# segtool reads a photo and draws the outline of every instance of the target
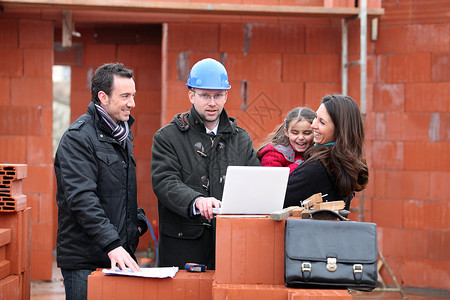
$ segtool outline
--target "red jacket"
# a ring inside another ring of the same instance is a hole
[[[296,152],[290,145],[286,146],[282,145],[275,145],[269,144],[259,151],[258,157],[260,160],[262,166],[277,167],[289,167],[291,174],[303,161],[303,152]]]

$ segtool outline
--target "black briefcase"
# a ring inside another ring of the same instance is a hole
[[[377,224],[351,221],[333,221],[306,219],[287,219],[285,231],[285,283],[287,287],[304,288],[347,288],[365,291],[371,291],[377,286],[377,259],[378,255],[377,244]]]

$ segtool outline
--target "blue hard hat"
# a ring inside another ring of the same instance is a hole
[[[189,75],[186,85],[189,88],[213,89],[215,90],[230,89],[231,87],[229,84],[227,72],[224,66],[219,62],[215,60],[210,58],[206,58],[197,62],[192,68]]]

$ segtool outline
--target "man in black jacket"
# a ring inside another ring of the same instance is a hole
[[[66,294],[66,299],[87,299],[87,276],[97,268],[115,268],[117,264],[120,269],[130,268],[133,272],[140,271],[134,255],[140,237],[147,229],[144,211],[138,207],[135,162],[132,150],[133,146],[132,142],[133,138],[130,128],[134,121],[130,114],[130,110],[135,107],[135,85],[132,71],[120,64],[104,64],[97,69],[92,79],[92,100],[88,107],[87,113],[83,115],[70,126],[61,139],[56,155],[54,164],[57,183],[58,224],[57,241],[57,263],[63,275]]]
[[[183,268],[187,262],[206,264],[208,269],[215,269],[215,230],[212,207],[220,207],[227,166],[232,165],[260,165],[249,134],[237,125],[236,119],[229,117],[224,109],[224,105],[227,100],[227,91],[230,87],[226,70],[220,62],[208,58],[198,62],[192,67],[187,84],[189,101],[193,104],[190,111],[176,115],[170,123],[162,128],[154,135],[152,151],[152,185],[158,200],[159,226],[159,241],[158,266],[177,266]]]

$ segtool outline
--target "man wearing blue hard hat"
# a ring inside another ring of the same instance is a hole
[[[215,223],[212,207],[220,207],[226,172],[228,165],[260,165],[249,134],[237,125],[236,119],[228,116],[224,108],[230,87],[226,69],[221,63],[208,57],[196,63],[192,68],[186,84],[189,99],[192,104],[190,111],[177,114],[170,123],[159,130],[155,135],[153,140],[151,170],[153,188],[158,200],[159,224],[159,239],[158,266],[177,266],[183,268],[186,263],[194,263],[205,264],[210,270],[215,268]]]

